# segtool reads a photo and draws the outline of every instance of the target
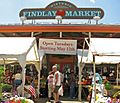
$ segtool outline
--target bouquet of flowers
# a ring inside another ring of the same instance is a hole
[[[34,103],[32,100],[24,98],[25,97],[18,97],[16,94],[15,96],[8,99],[2,101],[1,103]]]
[[[27,101],[25,101],[27,100],[23,97],[14,96],[16,97],[11,97],[8,103],[30,103]]]

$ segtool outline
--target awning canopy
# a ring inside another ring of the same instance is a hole
[[[9,63],[13,61],[20,60],[20,58],[23,58],[27,61],[38,61],[39,59],[39,58],[38,54],[37,49],[36,39],[33,37],[1,37],[0,40],[0,64],[4,63],[1,61],[5,60],[6,63]]]
[[[119,63],[120,61],[120,48],[118,46],[120,43],[120,39],[118,38],[91,38],[90,41],[89,49],[88,58],[89,62],[92,61],[93,61],[93,56],[91,55],[95,55],[95,62],[98,63]]]

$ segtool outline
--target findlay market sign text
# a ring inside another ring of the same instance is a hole
[[[62,15],[63,12],[65,12],[65,13],[62,18],[65,19],[93,19],[94,16],[99,16],[100,18],[101,19],[104,15],[104,11],[100,8],[77,8],[76,6],[69,2],[65,1],[57,1],[55,2],[54,2],[50,4],[45,8],[39,8],[29,9],[31,8],[27,9],[22,9],[20,12],[19,16],[22,17],[20,16],[24,16],[28,19],[55,19],[56,15],[57,12],[60,11]]]

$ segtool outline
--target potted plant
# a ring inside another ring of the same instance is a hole
[[[11,92],[12,86],[9,84],[4,83],[4,77],[5,79],[4,72],[4,67],[2,66],[0,66],[0,102],[3,98],[3,97],[2,93],[5,92]]]

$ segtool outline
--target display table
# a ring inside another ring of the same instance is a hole
[[[113,89],[118,89],[119,91],[120,87],[120,86],[114,85],[113,84]]]

